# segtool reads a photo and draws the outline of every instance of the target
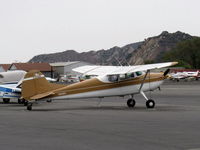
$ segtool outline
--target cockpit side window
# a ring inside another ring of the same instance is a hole
[[[136,72],[134,74],[134,72],[123,74],[112,75],[108,75],[108,81],[113,82],[121,81],[133,78],[137,76],[141,76],[143,73],[140,71]]]
[[[134,78],[135,74],[134,76],[134,73],[127,73],[127,78]]]

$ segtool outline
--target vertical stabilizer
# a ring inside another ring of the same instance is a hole
[[[33,100],[31,99],[37,95],[41,95],[42,94],[47,95],[44,93],[50,92],[56,89],[63,87],[63,85],[49,83],[46,79],[44,75],[40,72],[37,70],[32,70],[26,74],[22,83],[22,97],[27,100]]]

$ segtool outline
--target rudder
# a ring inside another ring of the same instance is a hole
[[[52,89],[50,83],[46,80],[45,76],[39,71],[37,70],[33,70],[31,71],[30,71],[26,74],[22,83],[22,98],[26,99],[27,100],[31,100],[31,96],[32,98],[35,94],[36,95],[50,91]]]

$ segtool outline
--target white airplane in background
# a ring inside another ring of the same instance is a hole
[[[0,73],[0,99],[2,99],[4,103],[9,103],[11,99],[13,99],[11,100],[17,99],[19,104],[25,103],[23,104],[27,105],[26,104],[24,99],[21,99],[21,88],[20,86],[22,82],[24,77],[27,72],[21,70],[17,71],[19,70],[15,71],[3,72]],[[53,78],[46,77],[46,79],[50,82],[56,82],[56,79],[51,79]]]
[[[21,84],[22,80],[27,72],[26,72],[22,70],[18,70],[14,71],[2,72],[0,74],[0,99],[2,99],[4,103],[9,103],[10,101],[10,99],[18,99],[18,103],[22,103],[24,102],[20,99],[21,95],[21,88],[18,86]]]
[[[169,78],[173,80],[180,81],[182,79],[194,79],[198,80],[199,76],[199,71],[189,71],[191,72],[183,71],[185,72],[181,72],[171,73],[169,74]]]
[[[148,99],[144,92],[148,91],[152,91],[160,87],[164,80],[167,76],[169,69],[163,73],[151,73],[150,70],[172,66],[177,64],[177,62],[169,62],[167,63],[161,63],[144,65],[132,66],[87,66],[79,67],[72,70],[85,74],[83,75],[98,75],[97,77],[80,82],[69,85],[65,85],[50,83],[47,81],[42,73],[36,70],[31,71],[26,74],[22,83],[22,98],[28,101],[27,110],[32,110],[32,104],[36,102],[43,101],[49,101],[62,99],[63,100],[87,98],[99,98],[115,96],[121,96],[130,95],[131,97],[127,102],[128,107],[135,107],[135,100],[133,99],[135,94],[141,94],[146,100],[146,108],[154,108],[155,104],[154,100]]]
[[[181,72],[176,72],[178,73],[170,73],[169,76],[170,79],[178,81],[181,79],[183,79],[187,78],[187,75],[185,73]]]
[[[19,81],[24,77],[27,72],[22,70],[17,70],[15,71],[1,72],[0,73],[0,84],[18,84]]]
[[[189,78],[193,78],[198,79],[199,77],[199,70],[197,71],[192,71],[188,72],[186,71],[182,73],[185,73]]]
[[[3,99],[4,104],[5,103],[9,103],[10,101],[10,99],[18,99],[18,103],[20,104],[24,102],[21,98],[21,87],[20,89],[19,84],[3,84],[5,85],[0,85],[0,98]]]

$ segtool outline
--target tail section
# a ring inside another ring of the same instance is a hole
[[[26,74],[22,83],[22,97],[27,100],[39,99],[47,96],[51,95],[53,90],[63,87],[63,85],[53,84],[48,82],[43,74],[37,70],[32,70]]]

